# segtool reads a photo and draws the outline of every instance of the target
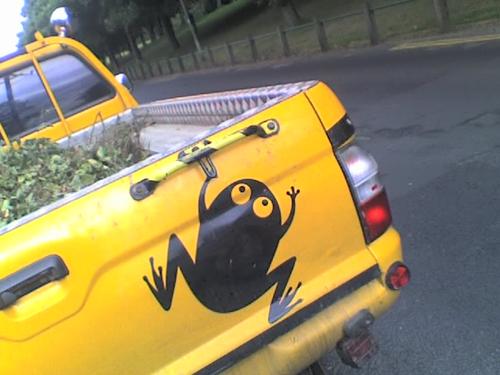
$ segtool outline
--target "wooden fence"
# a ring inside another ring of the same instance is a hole
[[[180,56],[163,58],[153,61],[133,61],[124,67],[126,73],[132,80],[140,80],[203,69],[249,63],[324,52],[345,45],[349,42],[356,41],[360,44],[366,44],[375,45],[385,38],[396,32],[393,26],[388,25],[393,18],[405,11],[405,7],[423,3],[418,0],[401,0],[374,7],[368,0],[359,11],[321,20],[316,20],[312,22],[289,28],[278,26],[274,32],[252,36],[236,41],[217,46],[207,47],[201,51],[193,52]],[[430,18],[433,26],[444,31],[448,28],[449,18],[446,0],[427,0],[425,6],[418,9],[407,10],[412,15],[418,15],[415,22],[428,23]],[[380,28],[377,17],[388,11],[394,11],[394,17],[386,15]],[[402,20],[399,32],[404,32],[409,26]],[[423,19],[420,13],[426,13]],[[433,10],[430,1],[435,5]]]

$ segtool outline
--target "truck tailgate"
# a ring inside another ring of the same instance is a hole
[[[321,308],[335,300],[335,291],[348,289],[351,282],[368,282],[376,272],[376,261],[367,248],[350,190],[321,123],[305,92],[300,92],[209,137],[213,141],[250,126],[273,119],[279,124],[279,133],[269,138],[247,137],[210,155],[218,176],[209,180],[198,164],[192,164],[162,181],[152,195],[141,201],[132,200],[129,193],[131,184],[150,177],[176,160],[178,155],[171,155],[121,178],[0,236],[0,280],[47,256],[58,255],[66,265],[69,273],[66,277],[37,289],[0,312],[0,373],[104,373],[149,373],[160,371],[178,374],[220,370],[306,318],[312,307]],[[345,109],[333,102],[331,110],[343,116]]]

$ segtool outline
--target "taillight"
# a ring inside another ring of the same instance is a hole
[[[359,209],[360,214],[366,240],[369,244],[382,235],[392,223],[392,218],[389,204],[384,187],[378,176],[378,166],[374,158],[366,151],[356,145],[351,145],[338,150],[339,157],[352,189],[356,203]]]
[[[390,289],[394,290],[398,290],[408,285],[410,281],[410,277],[411,277],[409,268],[404,264],[400,262],[395,262],[389,269],[386,275],[386,284]]]
[[[364,217],[369,237],[372,241],[384,233],[391,224],[392,220],[388,199],[385,190],[382,190],[372,198],[364,203],[361,204],[361,211]]]

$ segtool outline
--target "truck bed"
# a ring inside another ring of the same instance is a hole
[[[75,193],[70,194],[56,202],[40,209],[0,229],[1,235],[38,218],[52,211],[103,187],[125,176],[129,175],[212,135],[244,120],[316,85],[318,80],[280,85],[208,94],[179,98],[162,100],[144,104],[103,121],[96,120],[94,126],[87,128],[59,141],[60,147],[67,147],[88,144],[112,127],[131,122],[144,123],[149,124],[141,132],[141,138],[145,148],[150,149],[155,154],[145,160],[114,175],[102,180]]]
[[[143,105],[132,110],[132,118],[141,120],[152,125],[142,130],[141,136],[144,146],[154,152],[166,153],[178,150],[193,142],[204,138],[239,121],[267,108],[286,98],[310,87],[317,82],[300,83],[272,86],[260,88],[201,95],[183,98],[162,100]]]
[[[147,149],[156,153],[164,153],[176,148],[180,147],[190,140],[194,138],[198,135],[207,132],[211,128],[210,126],[194,124],[193,125],[161,123],[157,123],[144,128],[141,132],[141,144]]]

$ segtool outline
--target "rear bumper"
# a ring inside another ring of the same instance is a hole
[[[377,279],[319,313],[296,328],[273,341],[268,345],[231,368],[227,373],[242,374],[256,373],[261,374],[291,374],[296,373],[316,361],[329,351],[333,349],[337,343],[343,336],[343,326],[351,316],[350,312],[368,308],[375,317],[379,316],[391,306],[396,300],[398,293],[388,290]]]
[[[325,308],[299,325],[276,339],[230,368],[226,373],[237,374],[257,373],[262,374],[292,374],[300,371],[334,348],[338,341],[344,336],[343,329],[346,322],[364,308],[368,310],[377,318],[390,308],[399,296],[398,292],[391,290],[384,285],[385,273],[392,263],[401,260],[401,245],[398,233],[392,228],[371,245],[369,249],[377,260],[379,265],[379,276],[353,291],[336,302]]]

